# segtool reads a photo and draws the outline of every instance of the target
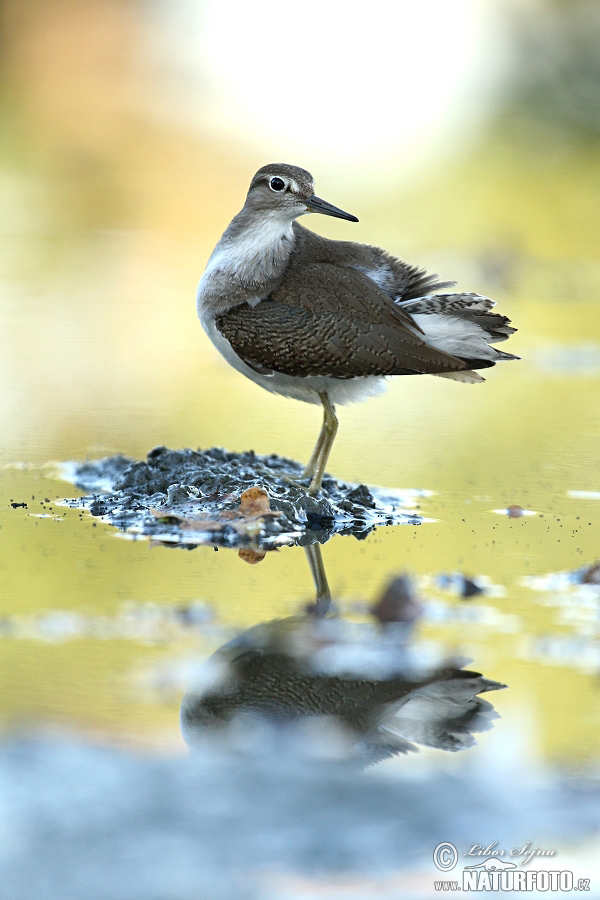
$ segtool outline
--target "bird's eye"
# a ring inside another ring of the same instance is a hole
[[[276,177],[271,178],[269,183],[270,187],[273,191],[280,192],[285,188],[285,182],[280,177],[274,176]]]

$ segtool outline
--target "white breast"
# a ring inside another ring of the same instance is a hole
[[[209,298],[225,297],[232,288],[256,287],[262,283],[266,286],[272,284],[281,265],[286,262],[293,245],[292,221],[286,216],[264,216],[255,227],[248,227],[233,235],[227,230],[212,253],[198,286],[197,295],[197,308],[199,314],[209,302]],[[255,305],[268,294],[268,289],[247,300],[250,305]]]
[[[226,233],[213,252],[198,286],[197,297],[197,311],[204,330],[217,350],[233,368],[268,391],[306,402],[320,404],[319,393],[326,392],[334,405],[361,401],[385,390],[385,379],[377,376],[340,379],[324,376],[297,377],[276,372],[260,374],[244,363],[215,325],[215,316],[222,298],[226,301],[228,291],[232,293],[236,286],[246,286],[249,294],[243,298],[250,306],[257,306],[269,293],[269,289],[256,291],[256,285],[263,281],[273,283],[273,273],[286,259],[293,246],[294,235],[290,222],[275,216],[262,221],[260,229],[247,228],[232,238]],[[225,302],[219,311],[226,312],[230,305]],[[254,285],[254,294],[249,286]]]

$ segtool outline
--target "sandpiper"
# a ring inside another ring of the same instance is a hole
[[[507,317],[491,312],[494,301],[476,293],[438,293],[454,284],[399,260],[378,247],[326,239],[301,226],[296,220],[306,213],[319,213],[355,222],[359,219],[314,195],[314,177],[304,169],[286,164],[271,164],[260,168],[252,179],[243,209],[234,217],[212,253],[198,287],[197,308],[200,321],[216,348],[235,369],[271,392],[324,406],[324,422],[303,477],[310,480],[309,494],[318,493],[338,426],[334,405],[363,400],[384,390],[386,377],[396,375],[430,374],[473,383],[485,380],[474,370],[490,367],[500,360],[519,359],[492,346],[514,332]]]

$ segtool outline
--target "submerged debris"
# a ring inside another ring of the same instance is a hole
[[[492,583],[488,576],[481,575],[475,576],[470,576],[463,573],[454,573],[450,574],[441,574],[435,577],[435,583],[438,588],[445,591],[450,591],[463,599],[468,600],[483,594],[493,597],[499,597],[504,595],[505,589],[500,585],[496,585]]]
[[[409,575],[403,574],[393,579],[387,586],[380,598],[371,608],[372,615],[383,625],[391,623],[404,623],[411,624],[421,617],[424,607],[416,595],[413,581]]]
[[[94,461],[65,464],[62,476],[88,493],[82,497],[65,501],[69,506],[89,509],[90,513],[130,533],[151,537],[163,543],[193,546],[204,544],[234,547],[248,545],[270,549],[286,544],[325,541],[336,532],[364,536],[379,524],[422,524],[423,518],[411,511],[417,498],[425,493],[416,491],[392,492],[341,482],[326,475],[320,496],[310,496],[301,480],[302,468],[297,462],[276,455],[260,456],[251,451],[238,454],[215,448],[204,450],[170,450],[164,446],[151,450],[145,461],[137,461],[118,455]]]
[[[520,518],[526,516],[535,516],[537,513],[533,510],[526,509],[517,504],[512,504],[507,507],[502,509],[495,509],[492,511],[500,515],[506,516],[511,519]]]
[[[484,593],[485,589],[473,579],[463,575],[463,579],[461,595],[463,599],[469,599],[480,594]]]
[[[584,584],[600,585],[600,562],[597,562],[585,568],[581,573],[581,583]]]
[[[596,561],[571,571],[550,573],[534,576],[524,576],[520,581],[525,586],[536,591],[562,593],[583,591],[584,595],[596,596],[600,583],[600,562]]]

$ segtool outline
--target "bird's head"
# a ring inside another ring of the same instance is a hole
[[[246,200],[245,207],[255,212],[278,217],[291,221],[296,218],[307,213],[319,213],[355,222],[359,221],[356,217],[317,197],[314,193],[314,178],[309,172],[299,167],[281,163],[265,165],[253,176]]]

